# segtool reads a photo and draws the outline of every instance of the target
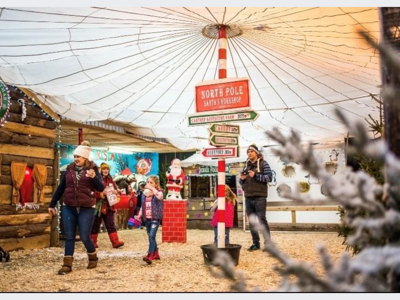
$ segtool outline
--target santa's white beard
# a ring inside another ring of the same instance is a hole
[[[178,168],[171,168],[171,170],[170,174],[175,178],[181,174],[182,169]]]

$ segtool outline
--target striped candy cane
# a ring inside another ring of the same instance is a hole
[[[225,248],[225,158],[218,158],[218,207],[218,245],[217,243],[218,248]],[[226,30],[225,26],[221,25],[219,29],[219,33],[218,37],[219,41],[219,80],[227,77],[227,64],[226,60],[227,56],[226,46],[227,48]]]

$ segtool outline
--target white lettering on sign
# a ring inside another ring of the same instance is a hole
[[[213,149],[211,150],[207,150],[207,155],[231,155],[233,154],[233,150],[231,149]]]
[[[222,97],[224,96],[223,92],[223,88],[221,86],[220,88],[216,88],[207,90],[203,90],[201,93],[201,99],[207,99],[214,98],[220,96],[218,97]]]
[[[234,138],[224,137],[216,136],[215,138],[215,142],[218,143],[236,143],[236,139]]]
[[[239,128],[235,127],[220,125],[215,125],[215,130],[216,132],[233,133],[238,133],[238,129]]]

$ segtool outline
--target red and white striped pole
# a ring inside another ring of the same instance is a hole
[[[225,158],[218,158],[218,175],[217,179],[218,189],[218,211],[217,209],[218,217],[218,239],[217,248],[225,248]],[[227,78],[227,63],[226,59],[227,55],[226,47],[227,49],[226,28],[224,25],[221,25],[219,29],[218,40],[219,38],[219,79]]]

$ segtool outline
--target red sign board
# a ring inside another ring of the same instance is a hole
[[[195,86],[196,110],[197,113],[202,112],[246,108],[250,108],[249,85],[249,80],[246,78],[229,78],[227,79],[222,79],[204,82],[201,83]]]
[[[238,157],[238,147],[219,147],[217,148],[205,148],[202,152],[203,156],[207,157],[216,158],[236,157]]]

